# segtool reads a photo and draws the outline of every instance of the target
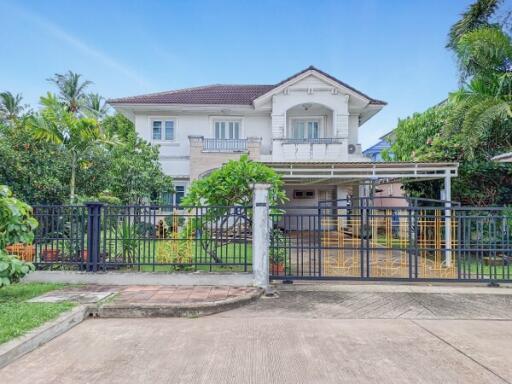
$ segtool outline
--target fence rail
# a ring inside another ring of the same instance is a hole
[[[36,232],[34,244],[33,260],[38,268],[45,269],[112,270],[167,271],[185,270],[224,271],[249,271],[251,267],[251,236],[250,207],[196,207],[186,208],[174,206],[104,206],[94,203],[83,206],[34,206],[34,215],[40,224]]]
[[[512,280],[510,263],[512,255],[511,227],[512,219],[504,208],[479,208],[437,205],[410,205],[406,207],[388,206],[375,206],[362,199],[356,202],[346,201],[344,205],[340,200],[330,206],[323,202],[319,206],[287,208],[285,212],[272,215],[272,228],[270,249],[271,277],[275,279],[382,279],[484,281],[508,281]]]

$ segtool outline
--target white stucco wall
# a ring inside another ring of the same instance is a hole
[[[279,161],[362,161],[366,159],[357,154],[348,154],[348,144],[358,144],[359,117],[368,102],[349,90],[335,85],[321,76],[310,74],[286,86],[276,88],[275,94],[268,95],[259,100],[255,100],[254,105],[240,106],[175,106],[122,106],[118,109],[134,120],[137,132],[145,139],[153,144],[160,145],[161,160],[164,171],[171,176],[185,178],[189,175],[190,161],[189,136],[203,136],[207,138],[214,138],[214,118],[241,118],[241,138],[256,137],[262,138],[261,156],[266,160]],[[312,146],[301,144],[291,148],[278,145],[272,140],[290,137],[290,129],[292,118],[299,117],[319,116],[323,119],[320,137],[341,139],[342,143],[330,144],[316,144]],[[175,122],[175,141],[153,141],[151,118],[172,118]]]

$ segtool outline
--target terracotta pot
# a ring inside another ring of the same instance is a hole
[[[6,247],[6,251],[10,254],[16,255],[21,260],[29,262],[32,262],[34,258],[35,252],[35,247],[32,245],[28,245],[20,243],[16,243],[18,244],[12,244]]]
[[[285,266],[284,263],[271,263],[271,264],[270,272],[273,274],[283,274],[285,270]]]
[[[86,250],[84,250],[80,252],[82,259],[83,262],[88,262],[89,258],[88,257],[88,251]]]
[[[60,250],[56,249],[42,249],[40,253],[41,255],[41,260],[45,262],[53,262],[58,261],[58,259],[60,255]]]

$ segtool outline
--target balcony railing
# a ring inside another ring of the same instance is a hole
[[[241,152],[247,150],[247,139],[223,139],[205,138],[203,142],[203,151],[220,152]]]
[[[301,139],[293,138],[283,138],[281,139],[273,139],[280,141],[285,144],[341,144],[343,143],[343,139],[339,138],[299,138]]]

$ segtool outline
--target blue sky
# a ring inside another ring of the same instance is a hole
[[[92,90],[110,98],[215,83],[275,83],[312,64],[375,98],[386,100],[390,104],[361,128],[360,140],[364,147],[371,145],[383,134],[396,126],[397,119],[425,109],[445,98],[457,85],[456,65],[452,54],[444,48],[448,29],[471,2],[464,0],[400,0],[279,1],[275,0],[241,1],[137,1],[124,0],[24,1],[0,0],[0,53],[0,89],[23,94],[27,103],[37,107],[39,96],[52,88],[45,79],[56,73],[61,73],[70,69],[93,81]]]

